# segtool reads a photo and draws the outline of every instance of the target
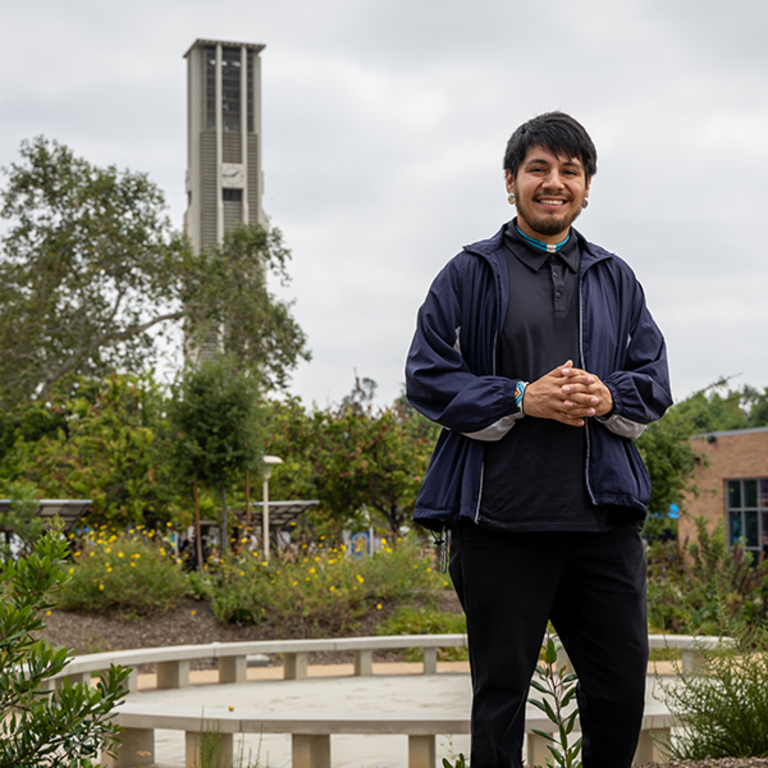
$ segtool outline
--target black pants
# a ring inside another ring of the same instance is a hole
[[[648,658],[644,550],[637,526],[631,523],[604,533],[505,533],[481,528],[470,521],[464,521],[452,531],[450,573],[467,618],[473,691],[471,768],[522,768],[525,704],[547,621],[551,619],[579,677],[578,700],[583,739],[583,768],[630,768],[636,748],[644,709],[645,683]]]

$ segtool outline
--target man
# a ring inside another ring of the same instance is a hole
[[[508,143],[504,164],[509,202],[517,206],[517,216],[490,239],[466,247],[437,276],[421,309],[406,368],[408,398],[417,409],[444,427],[416,504],[415,520],[431,530],[451,530],[450,572],[467,618],[473,687],[471,768],[521,768],[525,703],[546,624],[551,619],[578,674],[584,768],[630,768],[643,715],[647,654],[644,555],[640,532],[650,494],[649,477],[632,441],[671,404],[664,339],[646,308],[642,289],[628,266],[616,256],[585,240],[571,225],[586,205],[596,166],[596,149],[584,128],[569,115],[553,111],[519,126]]]

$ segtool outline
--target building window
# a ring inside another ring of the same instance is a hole
[[[247,132],[252,133],[255,131],[254,125],[254,59],[256,55],[254,51],[249,50],[247,53]]]
[[[222,52],[222,114],[224,131],[240,131],[241,97],[241,56],[239,48],[223,47]]]
[[[731,480],[726,481],[726,494],[728,539],[730,546],[743,541],[746,549],[752,552],[757,560],[765,537],[768,533],[768,478],[753,478],[755,479]]]
[[[205,46],[203,58],[204,62],[205,98],[205,128],[212,131],[216,126],[216,111],[215,90],[216,68],[216,46]]]
[[[224,131],[240,131],[241,97],[240,89],[241,85],[241,67],[240,48],[228,47],[222,47],[222,126]],[[215,129],[216,123],[216,103],[215,94],[216,72],[216,46],[204,46],[205,113],[205,126],[207,130]]]

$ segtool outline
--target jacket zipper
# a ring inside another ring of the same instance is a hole
[[[486,259],[492,271],[497,295],[497,326],[494,333],[494,337],[492,355],[492,375],[496,376],[498,351],[498,339],[501,317],[501,288],[500,281],[493,267],[488,259]],[[485,463],[484,458],[481,464],[481,472],[477,505],[474,520],[475,524],[479,522],[480,510],[481,506],[484,482],[484,473]]]
[[[582,293],[583,277],[586,271],[579,276],[579,343],[580,365],[584,370],[588,370],[584,354],[583,337],[583,325],[584,321],[583,314],[583,298]],[[590,482],[589,471],[591,450],[589,421],[585,419],[586,440],[585,481],[588,494],[593,504],[597,506]]]

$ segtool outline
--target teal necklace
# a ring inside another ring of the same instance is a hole
[[[532,246],[540,250],[550,253],[558,253],[568,242],[571,235],[570,231],[565,239],[559,243],[555,244],[546,243],[535,239],[523,233],[517,225],[515,225],[518,233],[524,240]]]

